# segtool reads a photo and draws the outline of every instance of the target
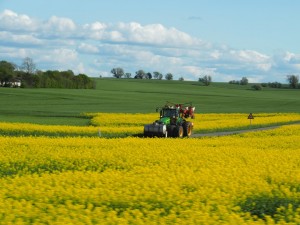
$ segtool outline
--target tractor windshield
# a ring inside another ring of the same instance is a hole
[[[166,109],[162,110],[162,117],[178,117],[178,111],[175,109]]]

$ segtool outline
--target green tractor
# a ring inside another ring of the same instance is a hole
[[[185,120],[190,117],[190,118],[194,119],[194,115],[195,107],[193,107],[191,103],[177,104],[167,103],[164,107],[160,107],[156,109],[157,112],[160,111],[160,119],[155,121],[151,124],[144,125],[144,136],[147,137],[180,137],[178,138],[187,137],[191,137],[193,128],[193,123]]]

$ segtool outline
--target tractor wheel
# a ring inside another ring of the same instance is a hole
[[[185,135],[184,134],[183,126],[179,125],[181,126],[177,126],[174,130],[174,135],[172,136],[181,138]]]
[[[192,134],[192,124],[189,122],[185,122],[183,125],[184,137],[190,137]]]

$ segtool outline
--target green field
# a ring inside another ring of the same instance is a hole
[[[222,83],[213,83],[209,86],[204,86],[199,82],[183,81],[149,80],[123,79],[96,79],[97,84],[97,88],[92,90],[80,89],[30,89],[8,88],[0,88],[0,121],[17,122],[26,122],[44,124],[56,124],[87,125],[90,119],[80,116],[85,112],[116,112],[145,113],[154,112],[156,107],[162,105],[167,101],[178,103],[192,102],[196,107],[196,113],[231,113],[236,112],[247,113],[251,112],[255,113],[260,112],[300,112],[299,89],[294,90],[290,89],[277,89],[265,88],[261,91],[255,91],[251,89],[251,84],[245,86]]]

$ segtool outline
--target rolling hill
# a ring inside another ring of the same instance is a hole
[[[81,116],[81,113],[88,112],[106,112],[143,113],[154,112],[156,107],[163,105],[166,101],[178,103],[192,102],[196,107],[196,113],[224,113],[243,112],[247,113],[252,112],[300,112],[299,90],[265,88],[261,91],[256,91],[251,88],[251,84],[243,86],[224,83],[213,83],[209,86],[204,86],[199,82],[183,81],[150,80],[95,78],[97,83],[96,89],[31,89],[9,88],[0,88],[0,100],[1,104],[0,113],[0,121],[23,122],[28,122],[46,124],[58,124],[85,125],[88,123],[88,119]]]

